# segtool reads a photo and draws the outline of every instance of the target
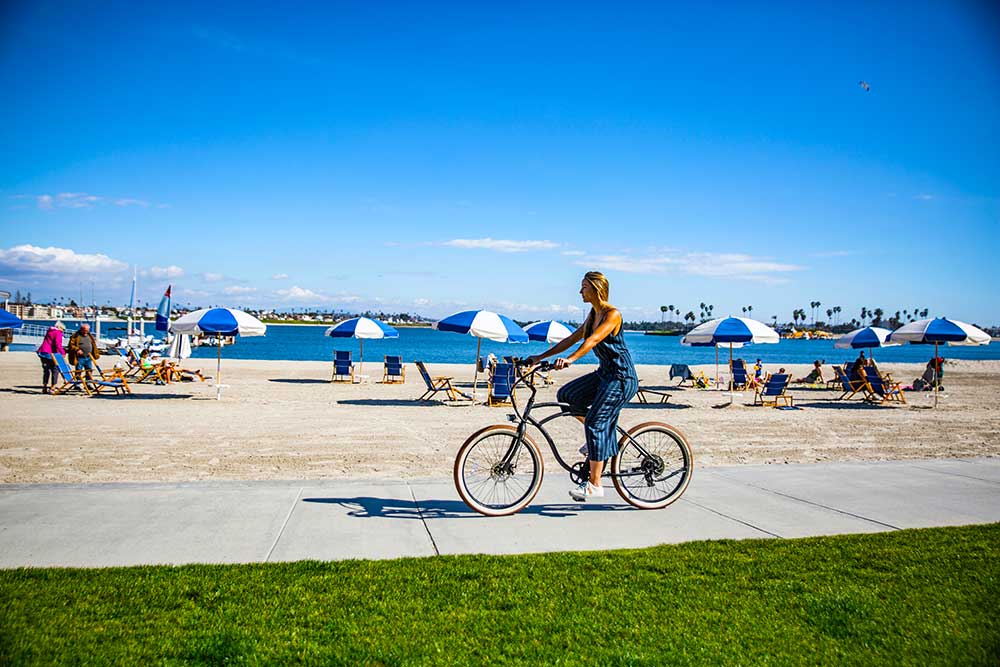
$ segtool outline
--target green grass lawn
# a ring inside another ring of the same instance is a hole
[[[537,664],[652,665],[675,664],[999,664],[1000,648],[1000,523],[995,525],[797,540],[716,541],[635,550],[500,557],[474,556],[381,561],[311,562],[266,565],[14,570],[0,571],[0,664],[272,665]]]

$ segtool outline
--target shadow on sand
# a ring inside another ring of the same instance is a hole
[[[446,404],[439,400],[423,401],[419,401],[415,399],[349,399],[335,401],[339,404],[348,405],[374,406],[378,407],[391,406],[413,407],[436,406],[441,406]]]
[[[308,378],[269,378],[268,381],[278,383],[301,384],[332,384],[329,380],[314,379]]]
[[[444,500],[436,499],[420,500],[415,503],[411,500],[368,497],[355,497],[351,498],[304,498],[302,502],[339,505],[349,510],[348,516],[360,518],[376,518],[415,519],[422,520],[468,518],[487,518],[475,512],[459,500]],[[627,505],[563,503],[565,504],[544,504],[530,505],[518,513],[559,518],[597,511],[608,512],[629,511],[635,509]]]

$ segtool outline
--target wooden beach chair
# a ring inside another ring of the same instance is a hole
[[[405,368],[403,364],[401,356],[395,355],[385,355],[384,360],[384,370],[382,383],[386,384],[405,383]]]
[[[743,359],[733,359],[731,363],[730,368],[732,379],[732,389],[739,391],[745,391],[751,388],[750,380]]]
[[[355,381],[354,368],[350,351],[335,351],[333,374],[330,382],[347,382],[352,383]]]
[[[414,362],[417,367],[419,372],[425,383],[427,390],[416,400],[421,401],[432,401],[438,392],[444,391],[450,400],[459,400],[459,396],[469,398],[456,389],[451,384],[452,376],[431,376],[422,361]]]
[[[881,376],[877,370],[873,368],[865,367],[863,371],[865,375],[867,395],[866,400],[879,403],[892,402],[897,402],[905,404],[906,400],[900,383],[896,382],[888,382]]]
[[[85,371],[81,370],[79,371],[71,369],[63,355],[53,352],[52,357],[56,364],[58,370],[63,381],[63,384],[52,389],[52,394],[57,395],[71,392],[75,390],[84,393],[89,396],[92,392],[85,379]]]
[[[849,400],[861,391],[861,398],[867,398],[867,385],[864,381],[851,380],[847,371],[838,366],[834,366],[834,371],[838,382],[843,392],[836,400]]]
[[[511,400],[514,393],[515,375],[515,368],[513,363],[504,362],[493,365],[489,378],[488,387],[487,405],[492,407],[511,404]]]
[[[787,393],[787,388],[790,378],[790,374],[775,374],[769,376],[762,387],[756,390],[753,404],[765,406],[778,407],[778,402],[782,401],[787,407],[793,407],[793,397]]]
[[[657,399],[655,402],[660,404],[667,403],[670,398],[670,394],[663,390],[650,388],[642,385],[640,379],[636,397],[640,403],[647,404],[654,402],[649,400],[650,397]]]

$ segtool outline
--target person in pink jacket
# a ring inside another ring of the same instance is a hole
[[[43,385],[42,392],[49,395],[56,384],[59,373],[53,354],[60,354],[65,355],[66,351],[63,346],[62,337],[65,326],[61,321],[57,321],[47,332],[42,343],[36,350],[41,362],[43,370]]]

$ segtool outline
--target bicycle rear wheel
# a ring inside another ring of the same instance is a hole
[[[540,488],[543,475],[543,464],[540,452],[535,442],[526,433],[518,440],[516,428],[506,425],[493,425],[474,433],[460,448],[455,460],[454,477],[457,490],[463,501],[472,509],[487,516],[501,516],[516,513],[529,504]]]
[[[665,507],[679,498],[687,488],[693,472],[693,456],[684,436],[675,428],[663,423],[649,422],[633,427],[620,441],[618,454],[611,460],[611,470],[613,482],[618,492],[626,502],[640,509],[657,509]]]

